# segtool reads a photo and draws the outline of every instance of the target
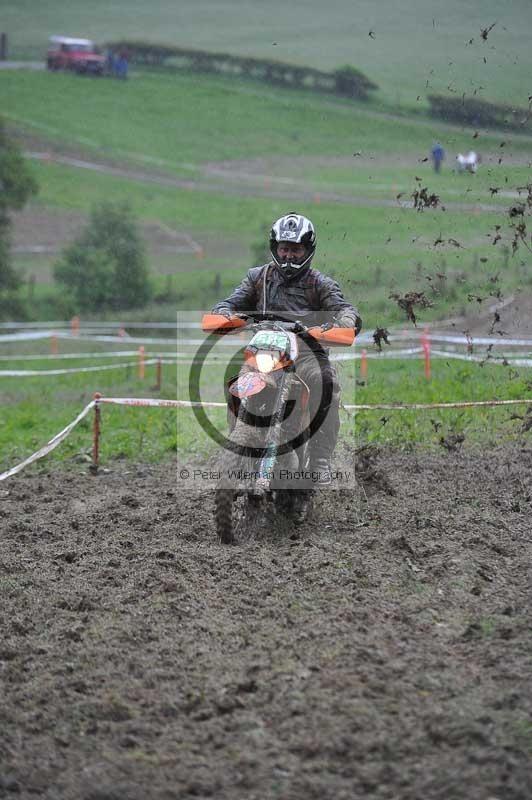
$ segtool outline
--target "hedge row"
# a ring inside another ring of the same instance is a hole
[[[496,104],[475,98],[461,97],[450,97],[439,95],[428,95],[431,115],[450,122],[457,122],[477,127],[493,127],[514,130],[526,130],[531,127],[530,118],[530,111],[502,104]]]
[[[327,73],[308,67],[302,67],[281,62],[200,51],[138,41],[122,40],[106,44],[109,49],[126,52],[131,63],[208,73],[213,73],[254,79],[285,87],[333,93],[341,96],[363,100],[368,99],[370,91],[375,91],[379,87],[360,71],[350,66],[344,66],[331,73]]]

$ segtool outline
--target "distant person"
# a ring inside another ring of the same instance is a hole
[[[116,58],[114,53],[112,49],[108,49],[106,54],[105,71],[107,75],[114,77],[115,73],[115,62]]]
[[[468,172],[472,174],[476,173],[479,164],[481,160],[479,155],[474,151],[470,151],[465,155],[459,153],[456,158],[458,172]]]
[[[441,168],[442,163],[445,158],[445,151],[443,147],[440,142],[436,142],[433,146],[431,150],[431,156],[433,164],[434,170],[437,173],[439,173]]]
[[[115,75],[119,78],[125,80],[128,74],[128,54],[126,50],[122,49],[115,60]]]

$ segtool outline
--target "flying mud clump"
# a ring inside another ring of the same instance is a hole
[[[408,319],[417,327],[417,318],[414,312],[414,307],[417,306],[420,308],[428,308],[433,307],[433,303],[426,296],[424,292],[409,291],[402,296],[395,292],[390,293],[389,298],[394,300],[401,309],[405,312]]]

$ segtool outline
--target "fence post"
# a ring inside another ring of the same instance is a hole
[[[428,328],[425,328],[422,337],[422,344],[424,356],[424,367],[426,381],[431,379],[431,365],[430,342],[429,332]]]
[[[99,449],[101,429],[100,427],[101,419],[101,413],[99,401],[101,397],[100,393],[96,392],[94,395],[94,408],[93,431],[93,439],[92,462],[90,466],[90,472],[95,475],[98,471],[99,463]]]
[[[8,38],[7,33],[3,32],[0,35],[0,60],[4,62],[7,58],[8,46]]]
[[[80,319],[77,315],[71,318],[71,331],[72,335],[76,336],[79,335],[80,327]]]
[[[52,334],[50,338],[50,352],[53,356],[58,354],[58,342],[57,335],[53,334]]]
[[[138,377],[140,380],[144,380],[145,374],[145,348],[141,345],[138,351]]]
[[[157,391],[161,391],[162,381],[162,359],[159,357],[156,364],[156,381],[154,389]]]
[[[361,364],[360,371],[361,377],[365,382],[367,379],[367,352],[365,348],[361,352]]]

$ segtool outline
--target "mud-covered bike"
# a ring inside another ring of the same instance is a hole
[[[301,319],[295,319],[289,315],[270,312],[232,315],[205,314],[202,323],[203,332],[222,335],[249,330],[251,336],[243,352],[243,363],[237,375],[229,377],[226,388],[230,432],[221,461],[215,495],[216,532],[223,543],[232,543],[265,516],[266,509],[272,510],[278,518],[292,525],[300,525],[306,520],[314,487],[309,462],[308,444],[313,432],[321,423],[319,411],[315,419],[309,419],[309,388],[295,371],[301,344],[309,352],[322,350],[323,346],[354,344],[355,332],[350,328],[334,327],[331,323],[321,326],[307,327]],[[331,398],[332,386],[324,382],[320,407],[326,409]]]

